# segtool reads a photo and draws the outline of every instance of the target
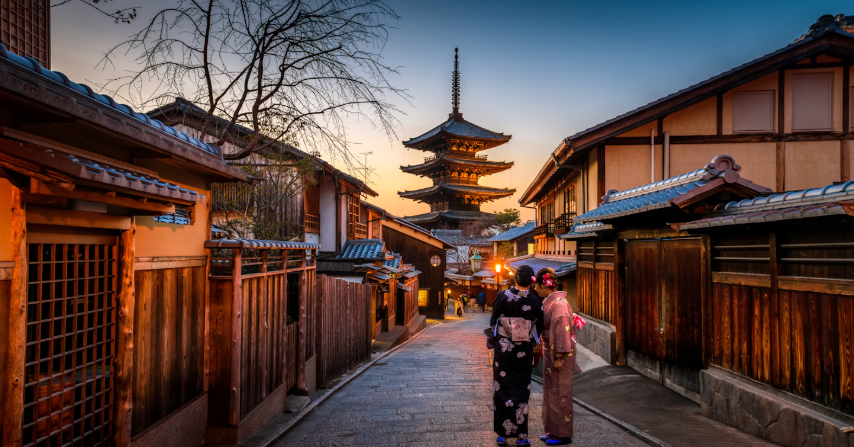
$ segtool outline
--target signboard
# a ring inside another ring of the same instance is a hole
[[[389,284],[386,282],[379,284],[379,291],[382,292],[389,292]]]

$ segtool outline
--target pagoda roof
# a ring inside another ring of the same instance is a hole
[[[500,133],[496,133],[476,125],[463,119],[462,113],[452,113],[448,120],[422,135],[403,142],[406,147],[417,149],[423,149],[431,143],[448,138],[455,138],[479,141],[485,143],[484,149],[495,147],[508,142],[513,136]]]
[[[428,172],[438,167],[449,165],[469,166],[487,169],[492,173],[501,172],[513,166],[515,162],[494,161],[490,161],[483,159],[471,159],[455,157],[448,154],[442,154],[432,160],[419,164],[400,167],[404,172],[416,174],[422,172]]]
[[[515,193],[516,189],[504,189],[473,185],[453,184],[440,184],[416,190],[399,192],[400,197],[415,199],[425,198],[436,194],[445,191],[453,193],[460,193],[473,195],[490,196],[497,198],[506,197]]]
[[[456,210],[446,210],[448,211],[431,212],[418,215],[405,217],[404,219],[414,224],[428,224],[438,222],[443,220],[450,221],[469,221],[476,220],[491,213],[480,211]],[[441,240],[445,240],[440,237],[435,236]]]

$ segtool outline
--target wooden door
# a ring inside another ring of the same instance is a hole
[[[702,366],[702,297],[704,281],[702,255],[702,241],[698,239],[630,240],[626,245],[626,335],[627,365],[689,397],[696,398],[700,390],[698,373]]]
[[[651,241],[643,240],[639,241],[629,241],[626,245],[626,322],[625,327],[626,359],[629,366],[656,380],[660,380],[660,360],[663,352],[660,328],[660,266],[660,241],[655,240]]]
[[[693,393],[700,393],[698,372],[702,367],[702,302],[703,280],[702,241],[698,239],[674,239],[662,241],[663,280],[661,306],[661,325],[664,345],[663,384]]]
[[[115,236],[33,234],[28,235],[28,259],[29,269],[27,302],[26,372],[24,390],[23,446],[75,444],[97,446],[110,444],[113,431],[113,366],[115,354],[117,281],[117,241]]]

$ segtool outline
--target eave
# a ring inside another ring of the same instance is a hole
[[[477,186],[447,184],[443,185],[435,185],[430,187],[417,190],[399,192],[400,197],[415,199],[426,198],[437,194],[446,193],[454,195],[461,195],[478,196],[496,198],[501,198],[510,196],[515,193],[515,189],[502,189]]]
[[[474,167],[482,169],[486,171],[484,175],[492,174],[504,171],[512,167],[515,162],[490,161],[479,159],[464,159],[442,155],[430,161],[416,165],[400,166],[403,172],[421,175],[424,175],[447,166]]]

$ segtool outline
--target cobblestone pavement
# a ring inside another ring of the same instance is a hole
[[[275,446],[495,446],[496,435],[492,430],[492,372],[482,330],[488,326],[488,314],[466,313],[462,320],[448,320],[431,328],[407,345],[381,360],[339,391],[278,442]],[[576,406],[574,446],[646,446],[642,442],[603,419]],[[530,424],[532,445],[545,445],[537,440],[543,431],[541,418],[542,390],[538,384],[532,383]]]

